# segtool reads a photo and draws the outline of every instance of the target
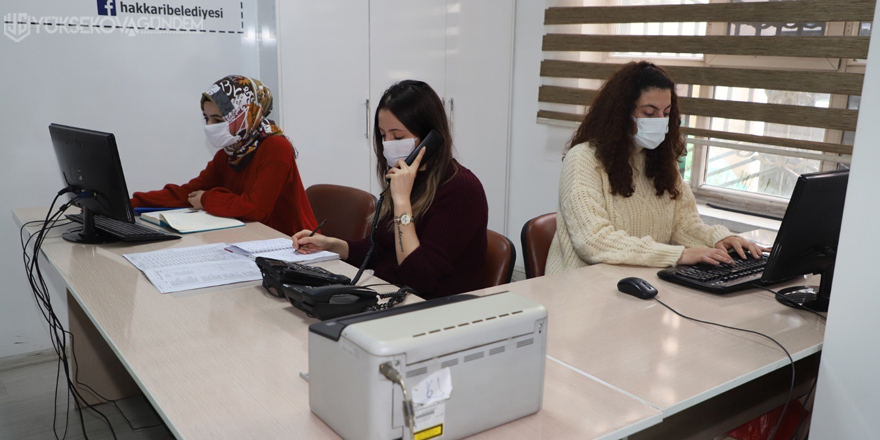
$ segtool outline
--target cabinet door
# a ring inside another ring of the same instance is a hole
[[[447,7],[446,0],[371,0],[369,9],[370,25],[369,36],[371,116],[374,115],[378,102],[386,89],[396,82],[406,79],[414,79],[425,81],[437,92],[441,99],[445,99],[446,79],[446,60]],[[377,180],[374,175],[371,181],[374,193],[380,191]],[[375,169],[375,158],[371,155],[371,171]]]
[[[299,152],[298,165],[305,187],[318,183],[330,183],[368,190],[373,179],[370,164],[372,153],[369,142],[368,109],[366,105],[369,95],[369,3],[361,0],[336,0],[332,1],[278,1],[278,42],[282,113],[282,125]]]
[[[471,1],[449,0],[449,23],[446,94],[451,98],[454,123],[454,136],[459,160],[481,180],[487,195],[489,206],[489,228],[505,234],[507,206],[507,179],[509,144],[515,4],[515,0]]]

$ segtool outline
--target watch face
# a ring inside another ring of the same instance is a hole
[[[404,226],[408,225],[411,221],[411,218],[409,214],[404,214],[400,216],[400,224]]]

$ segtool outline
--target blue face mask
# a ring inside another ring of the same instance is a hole
[[[635,144],[643,148],[651,150],[655,149],[664,141],[669,128],[669,117],[661,118],[634,118],[637,123],[637,132],[634,136]]]

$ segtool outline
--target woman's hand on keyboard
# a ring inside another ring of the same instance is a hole
[[[745,252],[748,251],[753,259],[759,259],[763,252],[769,252],[770,248],[765,248],[760,246],[755,243],[738,236],[730,236],[716,243],[715,248],[723,250],[727,252],[732,249],[736,251],[739,256],[744,259],[747,259]]]
[[[678,265],[694,265],[700,263],[715,265],[723,264],[733,264],[734,262],[727,251],[716,248],[700,247],[696,248],[687,248],[683,251],[681,256],[678,261]]]

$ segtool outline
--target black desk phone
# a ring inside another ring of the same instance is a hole
[[[416,293],[411,289],[404,287],[392,294],[380,294],[369,288],[348,284],[352,281],[348,277],[330,272],[322,268],[268,258],[259,257],[255,260],[263,276],[263,286],[270,294],[282,298],[287,298],[293,306],[306,312],[309,316],[325,320],[367,311],[389,308],[403,301],[408,293]],[[378,300],[387,298],[388,301],[380,305]]]
[[[409,293],[416,294],[415,290],[401,285],[396,293],[380,294],[369,288],[356,285],[368,263],[374,247],[373,235],[378,223],[379,211],[386,191],[383,191],[377,203],[370,235],[370,248],[354,280],[328,271],[322,268],[261,257],[256,258],[256,262],[262,273],[264,288],[276,297],[286,297],[294,307],[304,311],[310,316],[325,320],[362,312],[390,308],[403,301]],[[433,128],[428,134],[405,160],[408,166],[412,164],[422,148],[426,149],[422,164],[441,149],[445,141],[443,135]],[[384,304],[378,304],[379,299],[388,299]]]

